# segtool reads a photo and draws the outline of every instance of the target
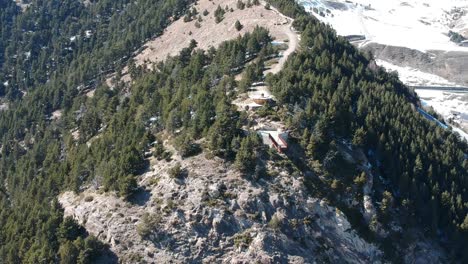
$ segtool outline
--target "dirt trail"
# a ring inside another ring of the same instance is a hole
[[[292,19],[283,15],[277,10],[273,8],[265,9],[265,2],[261,0],[261,5],[255,6],[241,10],[236,7],[237,0],[199,0],[193,5],[198,11],[201,20],[195,19],[189,22],[184,22],[183,18],[178,19],[166,28],[163,34],[148,42],[143,46],[143,50],[133,55],[137,65],[144,65],[149,68],[152,68],[154,64],[163,61],[169,56],[176,56],[183,48],[187,47],[192,39],[198,43],[197,48],[206,50],[212,47],[218,47],[222,42],[237,38],[239,35],[243,35],[254,30],[258,26],[267,28],[274,39],[278,41],[283,41],[287,39],[289,47],[284,53],[278,64],[275,65],[264,74],[269,72],[276,74],[282,69],[285,62],[291,53],[297,48],[298,42],[298,35],[291,29]],[[220,23],[216,23],[214,17],[214,12],[218,6],[225,7],[230,10],[225,13],[224,18]],[[126,82],[131,82],[127,66],[122,72],[122,80]],[[234,24],[238,19],[244,27],[239,32],[234,28]],[[110,75],[107,80],[108,87],[113,87],[112,79],[113,75]],[[208,15],[204,16],[205,10]],[[88,95],[92,97],[93,93]]]
[[[190,22],[184,22],[183,17],[174,22],[166,28],[163,34],[145,43],[143,50],[135,54],[134,57],[137,65],[144,65],[149,68],[153,68],[153,63],[157,63],[163,61],[169,56],[176,56],[183,48],[188,47],[192,39],[198,43],[197,48],[206,50],[212,47],[217,48],[222,42],[234,39],[241,35],[251,32],[258,26],[268,29],[272,37],[278,41],[282,41],[288,39],[292,46],[285,54],[278,65],[273,66],[272,72],[276,73],[280,71],[285,61],[297,44],[297,37],[290,27],[293,20],[283,15],[274,8],[266,9],[264,1],[261,1],[261,5],[253,5],[252,7],[241,10],[236,7],[238,0],[199,0],[192,6],[198,10],[199,15]],[[218,6],[229,9],[225,12],[224,19],[219,23],[215,22],[214,13]],[[126,66],[122,72],[122,80],[128,83],[131,80]],[[240,31],[236,30],[234,26],[238,19],[244,27]],[[107,80],[108,87],[113,87],[112,78],[112,74]],[[205,17],[204,13],[208,13]],[[89,94],[91,98],[93,94]]]
[[[288,22],[287,27],[284,27],[284,32],[287,36],[289,41],[288,42],[288,49],[284,51],[281,58],[280,58],[278,63],[274,65],[271,69],[265,71],[265,74],[272,73],[272,74],[276,74],[283,69],[285,63],[291,54],[297,49],[299,41],[299,37],[297,33],[293,31],[292,26],[293,19],[281,14],[278,10],[274,9],[272,9],[282,17],[288,20]]]
[[[267,71],[266,70],[266,74],[269,73],[276,74],[283,69],[285,63],[291,54],[296,50],[298,43],[298,35],[294,32],[292,31],[290,27],[287,28],[289,29],[285,32],[288,36],[289,40],[288,46],[289,45],[287,50],[283,52],[283,56],[280,59],[278,63],[274,67]]]
[[[272,7],[270,10],[278,17],[279,17],[285,22],[278,27],[275,33],[278,35],[283,35],[287,38],[287,42],[288,48],[282,52],[281,58],[269,69],[263,72],[265,76],[270,73],[275,75],[282,70],[286,61],[292,53],[297,50],[300,37],[292,28],[293,19],[282,14],[276,9]],[[256,108],[260,106],[251,98],[256,98],[260,97],[274,99],[268,86],[261,85],[261,86],[252,87],[252,90],[245,94],[240,95],[233,103],[238,106],[240,110],[245,110],[246,107],[252,107]],[[285,40],[285,38],[280,39],[275,38],[280,41]],[[238,81],[243,77],[238,76]]]

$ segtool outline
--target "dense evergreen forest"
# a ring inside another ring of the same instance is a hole
[[[168,150],[163,149],[155,135],[167,133],[174,138],[175,146],[182,155],[189,156],[203,149],[228,160],[247,165],[253,157],[246,146],[256,140],[251,137],[242,138],[241,125],[245,123],[245,116],[235,110],[231,102],[238,92],[246,89],[249,83],[237,83],[234,78],[248,61],[253,62],[244,70],[250,74],[247,82],[260,80],[264,60],[275,52],[267,31],[261,28],[235,40],[224,43],[217,50],[199,51],[194,41],[177,56],[157,65],[154,72],[128,63],[133,83],[130,88],[123,82],[118,82],[112,90],[101,80],[107,72],[124,68],[128,57],[147,39],[160,34],[170,20],[183,16],[190,0],[152,1],[101,0],[90,2],[88,6],[73,0],[31,1],[31,6],[24,12],[11,0],[0,0],[0,91],[9,101],[9,110],[0,112],[0,259],[7,263],[90,263],[106,250],[104,246],[69,219],[65,219],[55,197],[63,190],[79,191],[86,185],[103,186],[105,191],[114,191],[125,198],[135,190],[137,177],[147,166],[144,155],[150,144],[156,142],[155,157],[164,158]],[[343,185],[354,185],[355,178],[339,178],[336,167],[339,161],[335,145],[341,140],[349,140],[355,147],[364,149],[376,170],[389,181],[389,190],[399,208],[406,213],[408,226],[421,223],[431,230],[434,236],[446,234],[459,257],[468,252],[468,161],[466,157],[468,146],[453,134],[427,121],[415,110],[418,103],[417,97],[392,74],[387,73],[370,62],[371,56],[359,52],[331,29],[306,14],[293,0],[270,0],[271,4],[295,19],[294,27],[302,32],[301,49],[290,58],[280,74],[266,78],[278,100],[276,115],[286,123],[302,146],[311,164],[318,162]],[[82,91],[95,87],[94,97],[86,97]],[[61,119],[52,119],[52,112],[61,109]]]
[[[389,188],[405,216],[402,221],[406,223],[422,223],[436,235],[450,237],[450,248],[456,250],[459,258],[467,261],[468,229],[468,146],[460,137],[428,121],[415,110],[419,103],[415,93],[401,83],[396,74],[388,73],[370,61],[373,55],[360,53],[342,37],[338,37],[332,29],[319,23],[299,9],[295,9],[289,1],[274,1],[288,13],[296,17],[294,27],[302,32],[301,51],[289,60],[281,73],[276,76],[269,76],[268,81],[280,104],[286,107],[289,114],[285,119],[300,141],[311,162],[318,160],[332,174],[339,165],[336,149],[336,143],[341,140],[349,140],[356,147],[364,149],[378,172],[391,182]],[[353,184],[353,178],[341,179],[345,185]],[[327,163],[337,163],[327,167]]]
[[[135,81],[128,97],[125,83],[118,83],[113,91],[104,85],[98,85],[93,98],[87,98],[77,87],[105,71],[95,67],[99,60],[119,60],[120,56],[129,55],[130,45],[112,55],[98,50],[99,43],[106,45],[107,39],[96,39],[96,43],[88,47],[91,51],[69,57],[70,63],[56,64],[37,68],[51,70],[52,80],[33,80],[27,90],[13,79],[9,79],[6,95],[10,99],[9,110],[1,113],[0,120],[2,140],[0,171],[2,186],[0,190],[1,211],[0,216],[0,258],[9,263],[51,263],[59,260],[63,263],[89,263],[105,250],[104,246],[67,218],[62,222],[63,213],[55,198],[59,192],[67,189],[79,191],[83,184],[94,184],[125,197],[136,189],[136,177],[147,165],[143,155],[149,144],[155,141],[154,134],[164,129],[175,136],[178,150],[185,155],[198,151],[199,147],[194,141],[202,137],[208,138],[208,147],[217,155],[227,158],[233,158],[236,139],[240,140],[239,128],[242,118],[231,104],[235,83],[233,76],[249,59],[261,60],[272,53],[271,38],[266,30],[258,28],[251,34],[224,44],[216,50],[198,51],[194,41],[180,55],[158,66],[158,72],[149,73],[129,62],[131,76]],[[135,10],[132,16],[143,17],[135,23],[151,23],[152,19],[146,19],[144,15],[137,15],[139,11],[158,10],[155,16],[160,21],[168,21],[169,16],[183,12],[188,3],[160,1],[162,5],[170,7],[171,12],[162,12],[155,3]],[[118,9],[117,3],[109,2],[103,7],[93,6],[91,10],[95,8],[109,14]],[[52,9],[57,12],[54,20],[58,26],[71,6],[63,5],[67,11]],[[133,36],[135,31],[129,30],[128,39],[134,39],[136,46],[149,35]],[[62,110],[62,118],[55,122],[50,115],[58,109]],[[52,8],[40,2],[33,2],[31,8]],[[72,12],[91,12],[83,6],[74,6]],[[116,46],[126,38],[114,32]],[[102,30],[111,31],[112,24],[102,24]],[[119,25],[128,31],[128,25],[118,24],[115,29],[121,33]],[[154,34],[158,34],[164,24],[152,29]],[[26,95],[17,97],[9,95],[28,91]],[[157,155],[163,156],[167,152],[159,148]],[[80,69],[86,69],[90,74],[81,75]],[[40,77],[44,72],[30,75]],[[83,41],[84,49],[87,45],[88,39]],[[8,61],[2,65],[7,69]]]
[[[91,1],[85,6],[84,2],[72,0],[29,1],[30,5],[23,13],[13,0],[0,0],[0,94],[9,99],[9,111],[2,112],[0,118],[1,155],[0,176],[2,183],[0,189],[0,259],[8,263],[51,263],[58,260],[59,245],[64,245],[66,250],[61,250],[64,257],[72,247],[82,262],[88,262],[94,255],[94,251],[103,248],[91,238],[82,241],[87,236],[75,226],[66,221],[62,223],[62,213],[54,198],[60,190],[76,181],[67,176],[71,170],[77,171],[72,177],[82,177],[86,173],[79,167],[87,165],[76,160],[76,168],[66,160],[65,142],[67,125],[50,125],[49,117],[52,111],[60,108],[73,119],[71,111],[74,105],[80,105],[81,91],[94,83],[102,74],[125,65],[125,59],[147,39],[161,33],[166,25],[184,13],[190,2],[185,0],[163,1],[117,1],[111,0]],[[86,115],[84,124],[93,124],[93,115]],[[117,98],[113,98],[115,107]]]
[[[3,87],[4,93],[10,98],[20,97],[22,93],[30,90],[49,82],[52,86],[61,88],[53,91],[52,107],[59,107],[63,97],[73,97],[72,91],[67,91],[69,87],[73,88],[91,85],[93,80],[114,69],[124,66],[127,58],[149,38],[162,33],[163,29],[173,20],[182,15],[191,1],[185,0],[152,1],[146,0],[136,2],[125,0],[113,1],[109,0],[91,1],[87,4],[83,1],[68,0],[30,1],[30,5],[23,13],[14,1],[2,0],[0,4],[1,11],[0,60],[0,79],[8,82],[7,87]]]

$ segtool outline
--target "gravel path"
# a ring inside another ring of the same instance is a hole
[[[292,25],[293,19],[286,16],[282,14],[278,11],[277,10],[272,8],[272,10],[276,12],[281,16],[289,21],[287,28],[286,26],[284,32],[287,36],[289,41],[288,44],[288,49],[283,52],[283,56],[280,58],[278,63],[274,65],[271,69],[265,71],[265,74],[272,73],[272,74],[276,74],[283,69],[283,67],[285,63],[289,57],[297,48],[299,41],[299,37],[297,33],[292,30]]]

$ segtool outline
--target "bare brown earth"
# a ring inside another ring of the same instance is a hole
[[[184,18],[182,17],[167,27],[163,34],[149,41],[143,45],[143,49],[139,49],[139,52],[135,54],[134,58],[137,65],[146,65],[149,69],[155,63],[163,61],[169,56],[175,56],[179,54],[182,49],[188,47],[192,39],[196,41],[199,49],[207,50],[211,47],[217,48],[222,42],[234,39],[254,30],[258,26],[263,27],[269,30],[271,36],[278,42],[284,42],[288,44],[288,48],[283,53],[277,64],[272,66],[266,73],[270,72],[275,74],[281,70],[289,55],[297,49],[299,39],[299,35],[292,28],[292,19],[283,15],[274,8],[266,9],[264,1],[260,1],[261,5],[245,8],[241,10],[237,8],[237,0],[199,0],[193,6],[198,12],[202,19],[199,23],[201,27],[196,27],[197,19],[189,22],[184,22]],[[218,6],[229,9],[220,23],[215,22],[214,13]],[[127,66],[122,70],[122,80],[126,82],[131,82]],[[114,74],[106,80],[107,85],[112,88],[114,84],[112,81]],[[239,31],[234,26],[237,20],[242,24],[243,28]],[[202,15],[205,9],[210,13],[206,16]],[[92,97],[94,93],[90,93],[86,95]]]
[[[189,22],[184,22],[182,17],[169,26],[162,35],[148,42],[144,45],[145,49],[141,53],[137,54],[135,58],[138,65],[162,61],[169,56],[175,56],[184,48],[188,46],[193,38],[198,44],[198,48],[207,50],[206,49],[219,46],[222,42],[233,39],[248,32],[251,32],[257,26],[267,28],[272,36],[278,41],[290,41],[291,35],[296,35],[291,33],[290,24],[292,20],[282,15],[275,10],[269,10],[265,9],[264,5],[254,6],[241,10],[236,7],[237,0],[200,0],[194,6],[202,17],[203,21],[199,22],[202,27],[196,28],[196,20]],[[219,5],[224,8],[233,9],[233,12],[228,11],[221,22],[217,24],[214,17],[214,12]],[[238,19],[243,26],[239,32],[235,29],[234,24]],[[205,9],[210,13],[206,17],[202,14]]]

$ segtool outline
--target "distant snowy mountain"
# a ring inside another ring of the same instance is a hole
[[[357,46],[362,49],[370,50],[375,54],[377,64],[391,71],[397,71],[403,83],[412,86],[468,86],[468,0],[338,0],[334,1],[320,0],[296,0],[308,11],[323,22],[331,25],[339,35],[345,36]],[[468,92],[458,92],[417,89],[416,91],[426,106],[431,106],[444,117],[446,121],[451,121],[468,133]],[[468,139],[468,135],[455,128],[464,137]]]
[[[468,86],[468,0],[406,0],[387,0],[383,1],[369,0],[338,0],[334,1],[322,0],[296,0],[323,22],[330,24],[341,36],[354,36],[355,43],[358,47],[372,50],[377,57],[383,63],[387,62],[386,66],[395,65],[400,75],[408,77],[411,82],[407,85],[439,85],[443,83],[450,85],[458,84]]]
[[[365,45],[370,42],[419,50],[424,52],[432,50],[459,51],[468,51],[468,47],[462,47],[451,41],[449,34],[450,30],[468,37],[468,0],[409,0],[405,1],[397,0],[356,0],[350,1],[298,0],[307,10],[316,13],[318,18],[324,22],[331,24],[339,35],[364,35],[367,39],[360,45]]]

